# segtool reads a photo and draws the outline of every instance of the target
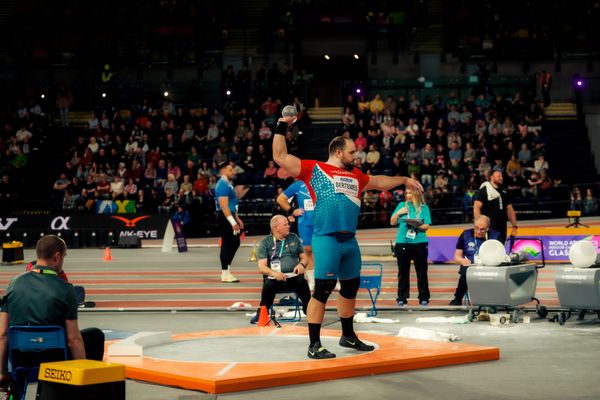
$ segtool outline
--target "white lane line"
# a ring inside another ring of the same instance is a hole
[[[236,362],[232,362],[222,369],[215,375],[219,376],[223,376],[224,375],[230,370],[238,364]]]

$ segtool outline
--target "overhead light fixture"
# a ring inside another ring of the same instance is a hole
[[[330,56],[327,54],[325,54],[324,57],[326,60],[330,60]]]

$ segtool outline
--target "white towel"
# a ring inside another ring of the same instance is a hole
[[[388,318],[384,318],[368,317],[366,313],[356,313],[354,317],[354,322],[359,323],[396,323],[400,321]]]
[[[500,198],[499,207],[501,211],[503,208],[503,203],[501,198],[500,197],[500,194],[496,188],[489,182],[485,182],[481,184],[480,189],[485,187],[487,193],[488,201],[492,201],[499,198]]]
[[[401,328],[397,336],[402,337],[413,339],[418,339],[434,341],[439,342],[451,342],[455,341],[460,340],[460,337],[450,333],[442,332],[435,331],[412,327],[405,327]]]
[[[460,317],[455,316],[449,317],[422,317],[416,318],[416,323],[445,323],[462,324],[466,324],[469,322],[467,314],[466,316]]]
[[[252,308],[252,305],[248,303],[240,302],[236,302],[226,309],[231,310],[236,310],[243,309]]]

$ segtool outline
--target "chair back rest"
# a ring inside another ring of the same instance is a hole
[[[67,349],[65,333],[63,328],[59,326],[9,326],[8,337],[9,361],[14,368],[21,365],[26,353],[45,353],[52,354],[52,360],[39,360],[42,361],[59,361],[54,358],[67,359]]]
[[[383,268],[381,263],[363,263],[361,266],[361,271],[359,288],[366,289],[377,289],[381,287],[382,280]]]

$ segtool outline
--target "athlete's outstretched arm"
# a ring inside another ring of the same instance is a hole
[[[279,166],[284,168],[291,176],[296,177],[301,173],[301,160],[295,156],[288,154],[285,137],[285,133],[289,124],[292,124],[295,117],[291,116],[289,117],[283,117],[279,119],[275,134],[273,140],[273,159]]]
[[[409,188],[416,191],[423,192],[423,189],[421,185],[417,180],[403,176],[394,176],[392,177],[384,175],[375,175],[370,177],[369,181],[364,190],[369,190],[373,189],[378,190],[389,190],[396,187],[401,185],[405,185]]]

